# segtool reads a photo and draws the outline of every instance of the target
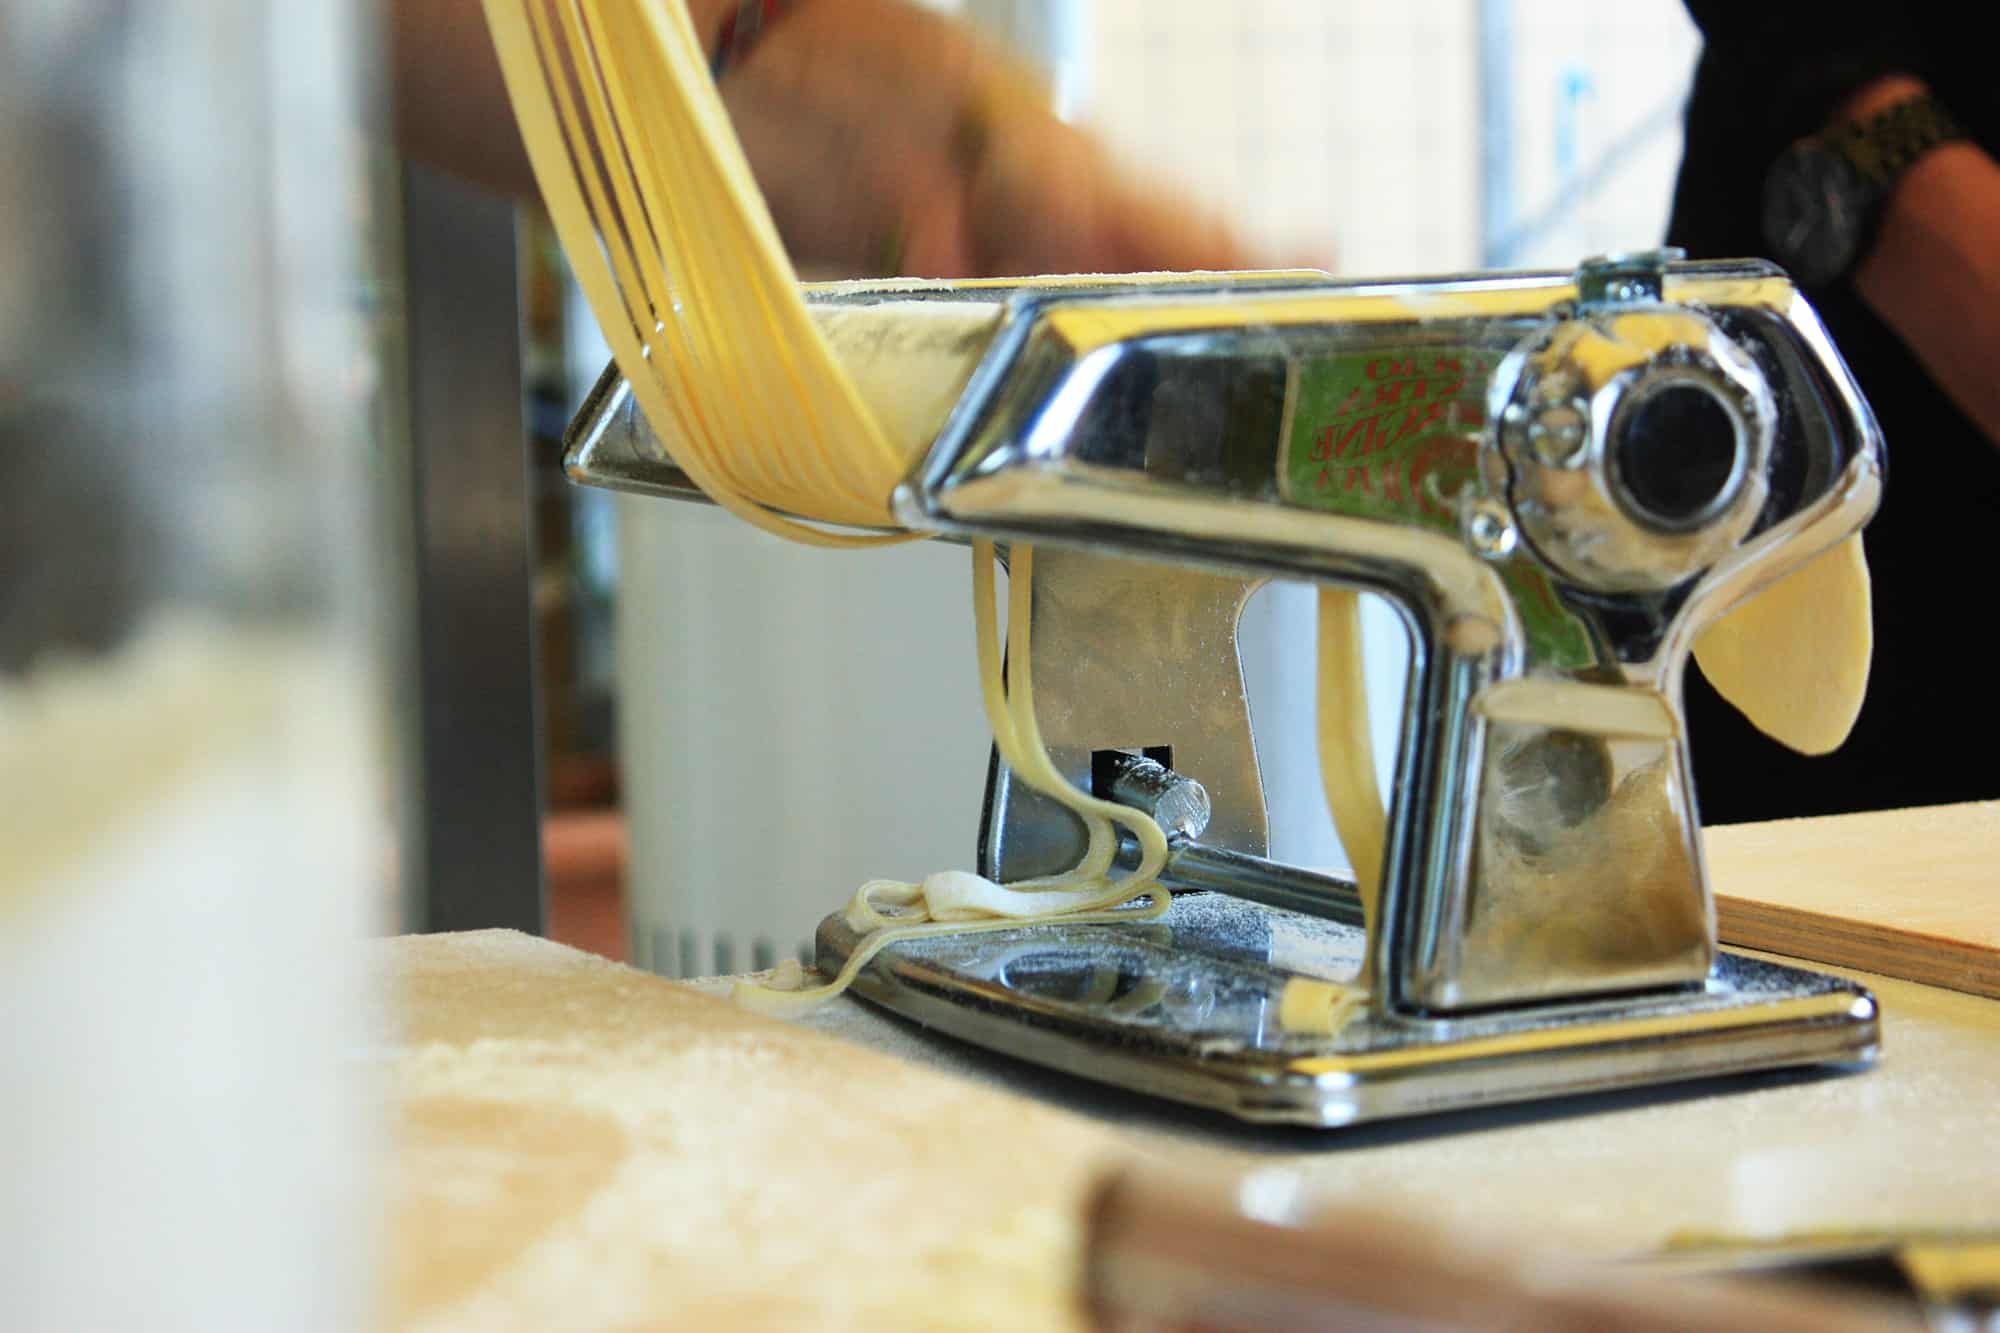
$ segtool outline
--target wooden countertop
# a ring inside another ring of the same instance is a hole
[[[1137,1157],[1184,1166],[1286,1162],[1328,1196],[1607,1255],[1646,1250],[1687,1229],[1771,1237],[1805,1230],[2000,1226],[2000,1154],[1990,1128],[2000,1099],[2000,1001],[1873,977],[1884,1010],[1885,1054],[1878,1068],[1856,1075],[1763,1077],[1323,1133],[1250,1129],[973,1052],[846,1000],[793,1025],[746,1014],[697,986],[679,986],[542,940],[489,932],[384,941],[380,962],[400,998],[403,1033],[383,1059],[398,1115],[394,1297],[398,1327],[1022,1327],[1068,1327],[1079,1196],[1099,1167]]]
[[[674,984],[559,945],[506,932],[394,939],[375,946],[401,1029],[380,1060],[395,1119],[392,1324],[401,1329],[755,1327],[1071,1328],[1082,1196],[1105,1169],[1291,1167],[1317,1197],[1592,1257],[1643,1254],[1687,1232],[1769,1239],[1830,1231],[2000,1230],[2000,999],[1857,972],[1882,1003],[1883,1059],[1866,1073],[1783,1073],[1322,1132],[1247,1127],[975,1051],[845,999],[791,1024],[745,1013],[723,998],[728,982]],[[1828,915],[1879,917],[1903,956],[1942,932],[1980,949],[1990,931],[1985,863],[2000,804],[1711,831],[1710,849],[1719,891]],[[1970,985],[1985,976],[1962,968],[1943,980]]]

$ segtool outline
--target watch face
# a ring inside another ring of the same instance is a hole
[[[1843,276],[1857,259],[1866,229],[1870,195],[1865,181],[1844,155],[1809,141],[1789,148],[1772,166],[1765,184],[1763,231],[1774,257],[1802,287],[1824,285]]]

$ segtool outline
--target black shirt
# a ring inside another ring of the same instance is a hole
[[[1868,694],[1854,734],[1835,755],[1813,758],[1794,754],[1758,733],[1691,669],[1686,701],[1698,798],[1704,822],[1719,823],[2000,797],[2000,675],[1985,662],[1990,579],[2000,572],[2000,449],[1954,407],[1893,333],[1843,284],[1809,294],[1882,423],[1889,466],[1882,507],[1864,535],[1874,588],[1875,653]],[[1965,30],[1967,8],[1956,3],[1831,4],[1762,0],[1687,0],[1706,40],[1686,118],[1686,146],[1667,239],[1699,259],[1766,255],[1760,224],[1762,185],[1767,165],[1790,143],[1825,126],[1840,101],[1880,75],[1904,71],[1920,77],[1989,153],[2000,143],[2000,83],[1991,72],[1990,43]]]

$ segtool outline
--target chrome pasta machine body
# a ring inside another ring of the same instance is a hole
[[[1683,668],[1698,629],[1858,529],[1876,508],[1884,467],[1878,427],[1820,322],[1781,272],[1756,262],[1694,263],[1653,253],[1589,261],[1575,271],[1356,283],[1298,274],[1027,283],[845,285],[811,292],[816,303],[990,302],[997,311],[976,368],[894,505],[911,530],[1033,545],[1034,708],[1054,763],[1076,786],[1148,809],[1170,834],[1171,912],[1149,923],[1043,923],[892,945],[854,984],[865,999],[962,1039],[1064,1071],[1256,1120],[1321,1126],[1789,1066],[1866,1064],[1879,1041],[1874,999],[1850,982],[1719,950],[1680,701]],[[1273,861],[1235,630],[1247,598],[1267,580],[1331,582],[1379,594],[1399,611],[1412,643],[1376,926],[1365,932],[1351,878]],[[1069,810],[1020,784],[996,755],[985,790],[977,868],[1002,882],[1062,871],[1080,858],[1086,834]],[[692,495],[612,368],[572,425],[568,466],[576,481],[665,495]],[[1365,1005],[1337,1027],[1288,1022],[1287,987],[1352,981],[1367,957],[1374,981]],[[817,932],[819,965],[836,969],[859,941],[838,913]]]

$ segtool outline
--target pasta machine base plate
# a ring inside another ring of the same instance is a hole
[[[1842,979],[1723,951],[1701,986],[1431,1017],[1395,1013],[1364,1004],[1334,1032],[1286,1031],[1279,1018],[1288,981],[1347,982],[1358,972],[1365,934],[1359,928],[1213,893],[1177,895],[1164,918],[1128,925],[1055,923],[910,941],[884,948],[857,976],[854,992],[893,1013],[970,1043],[1073,1075],[1254,1121],[1325,1127],[1805,1065],[1864,1065],[1875,1059],[1879,1038],[1876,1004],[1867,990]],[[817,965],[836,972],[862,938],[836,912],[817,931]]]

